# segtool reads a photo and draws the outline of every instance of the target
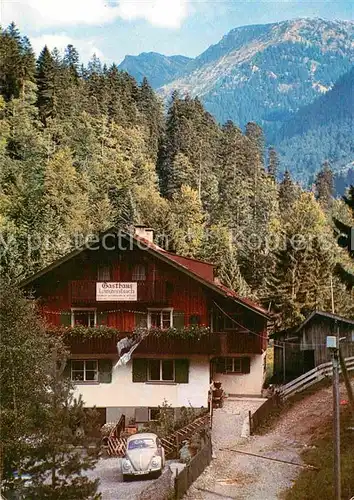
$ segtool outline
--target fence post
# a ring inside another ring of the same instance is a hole
[[[252,414],[251,410],[249,410],[249,421],[250,435],[253,435],[253,429]]]

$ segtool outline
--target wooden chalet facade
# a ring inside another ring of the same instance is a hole
[[[319,311],[313,311],[298,327],[286,330],[272,335],[274,342],[274,376],[277,381],[291,380],[316,367],[331,360],[331,355],[330,351],[326,346],[326,336],[335,336],[338,329],[341,340],[340,344],[343,356],[348,357],[354,356],[354,320],[346,318],[330,313]]]
[[[265,353],[267,345],[267,312],[258,305],[239,297],[233,292],[214,280],[214,268],[211,264],[175,255],[154,245],[152,230],[138,226],[134,235],[113,230],[102,234],[96,244],[78,249],[24,281],[22,286],[35,297],[50,328],[70,331],[69,343],[70,359],[67,364],[67,372],[74,382],[77,393],[81,393],[86,406],[101,408],[104,421],[116,421],[122,413],[141,422],[154,418],[154,410],[166,400],[174,409],[184,406],[207,407],[208,389],[212,379],[221,381],[226,392],[234,394],[260,395],[264,379]],[[134,352],[131,361],[123,366],[115,367],[118,360],[117,341],[132,334],[139,329],[162,330],[160,335],[147,335]],[[91,331],[90,338],[74,333],[79,329]],[[184,332],[183,336],[166,334],[173,329]],[[202,331],[203,335],[188,335],[189,330]],[[92,335],[92,328],[97,328],[97,335]],[[103,336],[99,331],[112,332]]]

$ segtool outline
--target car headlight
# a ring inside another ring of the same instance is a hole
[[[157,456],[154,456],[151,461],[151,467],[156,468],[161,466],[161,457]]]
[[[132,468],[132,466],[129,460],[125,458],[124,460],[123,458],[122,466],[123,470],[128,470]]]

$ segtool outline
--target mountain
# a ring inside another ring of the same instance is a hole
[[[341,172],[342,177],[353,167],[354,157],[354,66],[350,71],[341,77],[335,84],[332,89],[309,105],[302,108],[287,122],[283,126],[276,135],[276,142],[277,149],[281,156],[283,166],[291,169],[296,175],[298,179],[303,179],[313,175],[325,160],[329,161],[336,171]]]
[[[310,103],[318,96],[328,91],[339,77],[349,70],[354,60],[354,23],[349,21],[328,21],[321,19],[297,19],[270,24],[239,27],[231,31],[217,44],[210,47],[198,57],[187,64],[182,75],[161,88],[160,93],[167,98],[174,90],[200,97],[208,110],[221,122],[231,119],[240,126],[244,126],[247,121],[255,121],[264,126],[270,140],[274,132],[295,112],[301,107]]]
[[[187,57],[179,55],[171,56],[167,56],[153,52],[148,52],[135,56],[127,55],[119,66],[119,69],[127,72],[132,76],[133,76],[140,84],[145,76],[148,79],[151,86],[155,89],[171,81],[179,75],[184,69],[191,59]]]

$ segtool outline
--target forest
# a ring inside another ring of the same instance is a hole
[[[281,328],[298,324],[312,309],[332,310],[332,291],[336,313],[354,317],[353,290],[336,270],[352,271],[353,265],[348,253],[337,244],[338,234],[333,218],[347,228],[354,224],[349,198],[345,201],[334,197],[334,180],[329,164],[323,165],[310,191],[304,191],[282,168],[275,148],[266,149],[263,131],[255,122],[249,122],[243,131],[230,121],[220,126],[197,98],[183,97],[174,92],[166,109],[145,78],[140,84],[114,64],[108,67],[94,56],[87,65],[81,64],[77,50],[69,44],[64,53],[44,47],[37,59],[28,40],[13,24],[0,32],[0,232],[2,247],[0,264],[2,273],[16,282],[70,251],[82,239],[111,227],[129,229],[135,224],[147,224],[155,229],[157,242],[182,255],[203,259],[215,263],[219,279],[242,296],[254,298],[274,313],[276,327]]]

